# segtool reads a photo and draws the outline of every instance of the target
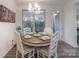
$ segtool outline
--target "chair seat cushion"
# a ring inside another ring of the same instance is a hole
[[[26,35],[23,37],[29,39],[33,37],[30,35]]]
[[[48,56],[49,52],[49,46],[45,46],[47,47],[41,47],[39,50],[39,52]]]
[[[50,39],[49,36],[42,36],[41,39],[44,40],[49,40]]]
[[[23,45],[24,50],[24,54],[26,54],[31,52],[35,49],[34,48],[26,45]]]

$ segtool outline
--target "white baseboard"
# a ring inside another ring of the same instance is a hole
[[[70,44],[64,40],[61,40],[73,47],[78,48],[78,45],[74,45]]]
[[[0,57],[3,58],[4,58],[8,52],[12,49],[14,45],[13,45]]]

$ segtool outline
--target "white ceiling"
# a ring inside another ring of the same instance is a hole
[[[17,0],[17,3],[21,3],[34,2],[42,2],[46,4],[50,4],[57,5],[63,5],[68,1],[70,0]]]

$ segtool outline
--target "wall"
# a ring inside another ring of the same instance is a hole
[[[47,4],[40,4],[42,8],[44,8],[46,10],[45,16],[46,16],[45,22],[46,21],[46,27],[51,27],[52,13],[54,10],[60,10],[62,14],[61,15],[63,15],[61,16],[61,28],[62,30],[60,31],[61,33],[60,34],[63,36],[61,37],[63,41],[67,42],[68,44],[70,44],[71,46],[73,46],[73,47],[77,47],[77,32],[76,29],[77,29],[77,25],[76,25],[76,6],[75,6],[75,3],[79,2],[79,0],[69,0],[64,6],[61,6],[59,5],[59,6],[58,5],[51,5],[49,4],[47,5]],[[17,18],[17,24],[16,24],[17,26],[21,26],[22,25],[22,9],[26,9],[27,8],[27,4],[19,4],[17,5],[17,16],[18,18]],[[63,16],[65,17],[63,18]],[[18,20],[20,21],[18,22]],[[63,12],[64,12],[64,15]],[[65,8],[63,9],[63,8]],[[62,11],[62,10],[64,10]],[[63,30],[63,29],[65,29]],[[64,32],[64,33],[63,33]]]
[[[77,47],[77,33],[76,29],[77,29],[76,16],[76,5],[75,5],[78,1],[79,3],[79,0],[70,0],[64,7],[64,39],[66,40],[63,40],[72,46],[75,47]]]
[[[76,4],[76,10],[77,8],[76,12],[77,20],[77,30],[79,27],[79,3]]]
[[[13,44],[12,46],[12,40],[16,39],[15,38],[14,32],[15,30],[15,23],[10,23],[4,22],[0,22],[0,57],[4,57],[8,51],[12,48]],[[15,7],[16,8],[15,0],[0,0],[0,4],[4,5],[5,6],[9,9],[13,11],[13,12],[17,12],[16,11]]]
[[[46,4],[39,3],[40,6],[45,9],[45,13],[46,11],[45,15],[46,27],[51,27],[52,14],[53,11],[57,10],[61,11],[63,8],[62,7],[57,5],[58,6],[54,5]],[[22,25],[22,9],[27,9],[28,3],[24,4],[17,4],[17,17],[18,17],[16,22],[18,23],[15,25],[20,26]]]
[[[64,39],[62,38],[63,36],[63,26],[64,22],[63,17],[63,13],[62,9],[63,11],[63,6],[59,5],[48,4],[40,3],[38,4],[42,7],[41,8],[45,9],[45,27],[51,27],[52,25],[51,24],[53,19],[52,15],[53,17],[52,13],[53,15],[53,11],[55,11],[59,10],[60,12],[60,27],[61,25],[60,29],[61,27],[60,35],[60,39]],[[19,4],[18,2],[17,7],[17,14],[16,27],[18,26],[22,26],[22,9],[27,9],[28,3],[24,4],[19,3],[21,4]]]
[[[79,2],[79,0],[69,0],[68,3],[64,5],[64,7],[63,6],[57,6],[55,5],[55,6],[54,5],[44,5],[44,4],[40,4],[42,7],[45,8],[46,11],[46,14],[45,15],[46,15],[46,19],[45,20],[46,20],[46,27],[48,27],[51,26],[51,19],[53,18],[51,17],[52,16],[52,12],[53,10],[62,10],[63,9],[62,13],[64,12],[64,14],[63,13],[61,18],[62,18],[62,22],[61,22],[62,24],[61,25],[62,27],[61,28],[65,30],[61,30],[62,35],[61,33],[62,37],[64,37],[62,40],[68,43],[68,44],[70,44],[71,46],[73,46],[73,47],[77,47],[77,32],[76,29],[77,29],[77,25],[76,25],[76,6],[74,5]],[[19,4],[17,5],[17,17],[19,17],[17,19],[19,19],[17,20],[17,24],[16,24],[17,26],[21,26],[22,25],[22,9],[26,9],[27,8],[27,4],[25,5],[25,4],[20,5]],[[63,16],[65,17],[63,18]],[[18,20],[20,21],[18,22]],[[63,31],[64,33],[62,33]],[[65,19],[63,20],[63,19]],[[63,8],[64,8],[64,9]]]

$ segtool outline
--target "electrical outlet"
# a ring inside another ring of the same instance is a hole
[[[14,41],[13,39],[12,42]]]
[[[14,40],[12,40],[12,45],[14,45]]]

